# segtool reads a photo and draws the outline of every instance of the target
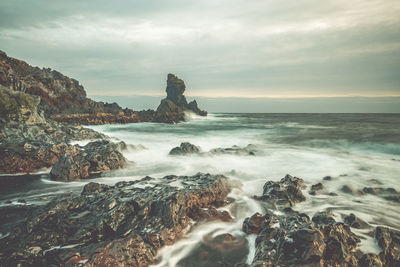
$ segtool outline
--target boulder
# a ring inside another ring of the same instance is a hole
[[[279,209],[280,208],[291,207],[295,204],[303,201],[306,199],[301,190],[305,187],[304,180],[300,178],[292,176],[288,174],[278,182],[270,181],[266,182],[263,188],[263,192],[262,196],[258,198],[263,201],[268,203],[274,207]]]
[[[169,155],[177,155],[192,154],[196,154],[200,153],[200,149],[199,147],[187,142],[182,142],[179,147],[176,147],[172,149],[169,153]]]
[[[126,167],[127,162],[126,158],[118,151],[121,145],[112,143],[106,140],[102,140],[88,143],[79,153],[66,155],[61,158],[61,160],[55,163],[50,173],[50,177],[52,180],[65,181],[78,181],[81,179],[88,179],[91,175]]]

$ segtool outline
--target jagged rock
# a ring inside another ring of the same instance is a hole
[[[379,255],[384,267],[385,266],[400,266],[400,232],[395,230],[384,227],[377,227],[375,233],[375,237],[382,251]]]
[[[368,224],[354,215],[353,213],[350,214],[344,217],[344,223],[351,227],[359,229],[366,228],[368,227]]]
[[[44,266],[69,264],[75,267],[74,263],[85,260],[85,266],[143,266],[147,266],[154,262],[158,250],[165,245],[169,245],[181,237],[194,218],[196,209],[206,209],[215,208],[214,203],[222,203],[231,189],[227,177],[221,175],[199,174],[192,176],[167,176],[161,179],[155,179],[148,177],[138,180],[118,183],[113,186],[107,186],[90,183],[85,186],[81,195],[72,195],[56,199],[45,206],[31,210],[22,224],[12,231],[9,236],[2,238],[0,245],[0,265],[16,266],[39,265]],[[0,224],[0,233],[3,228]],[[217,218],[221,215],[215,214]]]
[[[31,173],[45,167],[50,167],[56,162],[60,160],[63,155],[73,155],[78,151],[76,147],[68,144],[68,142],[75,140],[105,138],[105,136],[92,130],[83,128],[79,126],[68,126],[56,123],[46,119],[38,112],[39,97],[21,92],[14,91],[4,88],[0,88],[0,110],[1,114],[0,125],[0,173]]]
[[[179,147],[176,147],[172,149],[169,153],[171,155],[178,155],[191,154],[195,154],[200,153],[200,149],[199,147],[187,142],[182,142]]]
[[[3,124],[12,121],[19,123],[22,123],[30,125],[45,123],[44,119],[38,112],[37,108],[40,101],[40,97],[27,94],[20,92],[15,92],[8,89],[0,85],[0,124]]]
[[[185,120],[185,112],[192,112],[198,115],[202,116],[206,116],[207,112],[200,110],[197,105],[197,101],[193,101],[188,104],[186,99],[183,94],[186,87],[183,80],[172,74],[168,74],[166,91],[168,96],[162,100],[156,111],[154,115],[153,122],[161,122],[174,123]]]
[[[272,215],[278,223],[267,223],[265,219],[272,214],[269,205],[264,216],[257,213],[250,218],[246,218],[242,228],[245,233],[257,233],[256,244],[256,252],[251,267],[266,266],[350,266],[356,267],[373,266],[400,266],[400,232],[382,227],[376,227],[375,237],[382,251],[379,255],[369,253],[365,254],[357,249],[357,245],[360,241],[347,224],[357,226],[357,221],[363,227],[363,223],[352,214],[344,218],[346,224],[335,221],[330,211],[317,212],[311,220],[306,214],[294,211],[290,208],[285,208],[279,213]],[[278,190],[274,192],[272,188],[279,188],[288,182],[296,184],[295,188],[301,188],[302,181],[293,181],[293,177],[279,183],[270,181],[266,183],[267,191],[257,199],[262,199],[267,192],[273,194],[270,198],[277,202],[288,203],[288,196],[286,190]],[[251,221],[256,222],[254,227],[249,227]],[[247,266],[243,264],[239,266]]]
[[[55,163],[50,173],[50,177],[52,180],[67,181],[77,181],[88,178],[94,174],[122,168],[126,166],[127,162],[126,158],[118,151],[120,144],[115,144],[105,140],[88,143],[79,153],[66,155],[61,158],[61,160]]]
[[[242,227],[243,231],[248,234],[259,234],[261,230],[265,225],[269,225],[270,226],[278,221],[276,219],[272,214],[267,214],[264,216],[259,213],[256,213],[250,217],[245,219]]]
[[[304,182],[303,179],[289,175],[288,174],[278,182],[270,181],[266,182],[263,188],[263,195],[259,199],[267,202],[277,208],[280,207],[291,207],[296,203],[304,201],[306,199],[301,190],[304,186]]]
[[[49,144],[33,143],[31,144],[19,141],[21,142],[5,142],[0,145],[0,173],[31,173],[45,167],[50,167],[55,163],[60,160],[63,155],[68,155],[76,153],[78,151],[76,147],[63,143]]]
[[[26,62],[9,57],[4,52],[0,52],[0,84],[14,91],[22,92],[34,96],[40,96],[40,101],[39,108],[44,111],[45,116],[61,122],[76,122],[86,124],[125,123],[130,122],[147,121],[151,121],[154,111],[152,111],[150,117],[139,112],[135,112],[129,109],[123,109],[116,103],[111,103],[97,102],[87,97],[83,86],[76,80],[68,77],[54,70],[47,68],[42,69],[28,65]]]
[[[313,223],[316,225],[332,225],[336,222],[333,216],[332,212],[328,211],[321,211],[314,214],[314,216],[312,218]]]

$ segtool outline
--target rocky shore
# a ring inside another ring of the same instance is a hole
[[[45,206],[39,207],[25,207],[22,213],[19,209],[7,210],[7,216],[13,220],[0,223],[0,233],[7,233],[2,239],[0,247],[0,264],[27,266],[144,266],[157,263],[157,252],[164,246],[173,244],[195,225],[204,221],[217,220],[228,222],[234,220],[230,214],[217,208],[223,206],[232,201],[227,198],[232,186],[229,179],[223,175],[198,174],[193,176],[167,176],[161,179],[156,179],[149,177],[129,182],[119,182],[113,186],[94,183],[86,184],[80,195],[74,194],[65,195],[62,199],[55,199]],[[381,249],[380,254],[364,253],[357,248],[361,240],[351,229],[362,227],[369,229],[354,214],[350,214],[341,222],[337,222],[332,213],[326,210],[319,212],[310,217],[293,209],[296,204],[305,200],[303,192],[306,188],[304,180],[288,175],[278,182],[267,181],[264,186],[263,194],[255,197],[265,209],[263,214],[257,213],[244,220],[242,231],[249,235],[256,235],[254,259],[250,265],[243,262],[249,250],[250,245],[244,238],[227,233],[212,237],[204,237],[203,244],[182,260],[181,264],[202,258],[200,266],[258,266],[400,266],[400,232],[389,228],[377,227],[370,230],[370,236],[374,238]],[[0,214],[6,212],[0,208]],[[218,259],[217,265],[212,260]]]
[[[9,234],[1,239],[0,252],[0,265],[21,266],[84,266],[146,266],[156,262],[157,250],[164,246],[171,244],[178,239],[193,225],[193,221],[216,220],[228,221],[232,219],[228,213],[215,209],[225,204],[226,197],[230,190],[230,185],[227,177],[221,175],[199,174],[192,176],[168,176],[161,179],[155,179],[148,177],[132,182],[120,182],[112,186],[93,183],[87,184],[80,195],[70,195],[63,198],[54,200],[44,207],[32,207],[24,211],[27,216],[22,220],[0,224],[1,232]]]
[[[13,91],[21,92],[40,97],[38,108],[43,114],[43,116],[58,122],[63,122],[90,125],[91,124],[131,123],[144,122],[176,123],[185,120],[184,113],[189,112],[202,116],[206,116],[207,112],[200,110],[197,105],[197,101],[187,102],[184,93],[186,87],[183,81],[172,74],[168,74],[166,91],[168,96],[162,100],[156,111],[152,110],[134,111],[132,109],[122,108],[116,103],[110,103],[98,102],[88,98],[82,85],[78,81],[49,68],[43,68],[33,67],[23,61],[8,56],[2,51],[0,51],[0,85],[1,85]]]
[[[126,164],[126,160],[118,150],[118,146],[112,146],[106,136],[90,129],[84,128],[78,125],[72,126],[61,124],[45,118],[39,111],[39,107],[40,98],[36,96],[16,91],[12,91],[4,87],[0,86],[0,112],[1,116],[0,127],[0,174],[27,173],[35,172],[43,168],[51,168],[55,163],[58,167],[64,162],[71,157],[78,158],[84,150],[86,154],[86,161],[78,160],[80,166],[84,165],[88,166],[88,172],[105,171],[122,167]],[[73,145],[70,143],[78,140],[105,140],[105,141],[84,147]],[[71,175],[65,175],[68,173],[73,173],[75,166],[69,165],[69,170],[64,169],[64,176],[59,179],[66,180],[77,180]],[[116,157],[119,164],[108,164],[111,166],[95,167]],[[60,176],[54,176],[56,180]],[[100,161],[98,155],[101,154]]]

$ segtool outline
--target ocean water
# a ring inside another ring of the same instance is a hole
[[[264,183],[269,180],[278,181],[287,174],[303,178],[308,186],[319,182],[323,182],[326,193],[333,192],[338,196],[323,194],[313,196],[308,194],[308,189],[303,191],[307,198],[305,202],[297,204],[294,209],[307,213],[311,216],[316,212],[328,209],[332,210],[337,221],[343,221],[343,216],[352,213],[373,226],[383,225],[400,230],[400,204],[386,200],[378,196],[345,193],[340,190],[345,184],[355,192],[366,187],[390,187],[400,191],[400,114],[211,114],[206,117],[188,116],[188,122],[173,125],[149,123],[91,126],[91,128],[104,133],[116,140],[122,140],[139,148],[123,152],[130,162],[128,168],[108,173],[94,180],[102,183],[113,184],[121,180],[139,179],[147,175],[156,178],[171,174],[178,175],[193,175],[198,172],[227,175],[236,186],[229,195],[236,200],[228,206],[222,208],[230,211],[234,218],[232,223],[211,222],[198,225],[188,231],[187,235],[174,245],[163,248],[159,254],[160,262],[159,266],[185,266],[179,263],[207,236],[228,233],[238,236],[244,236],[240,229],[244,218],[263,210],[251,196],[261,195]],[[15,205],[21,197],[29,204],[39,204],[48,201],[49,197],[72,191],[80,191],[87,182],[67,183],[49,181],[45,172],[36,176],[27,184],[1,191],[0,205]],[[174,147],[179,146],[181,142],[189,142],[198,146],[204,151],[216,148],[227,148],[235,145],[243,147],[249,144],[255,145],[258,151],[255,156],[223,155],[199,155],[169,156],[169,151]],[[377,244],[365,231],[353,230],[363,238],[359,248],[366,252],[379,252]],[[249,251],[247,259],[250,263],[254,252],[254,236],[249,236]],[[332,176],[331,181],[322,181],[326,176]]]

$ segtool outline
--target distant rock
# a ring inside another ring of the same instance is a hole
[[[384,199],[398,203],[400,203],[400,192],[399,192],[393,188],[389,188],[373,187],[364,187],[362,191],[359,193],[364,194],[370,194],[378,196]]]
[[[201,152],[199,151],[201,151],[199,147],[187,142],[183,142],[179,147],[176,147],[172,149],[169,153],[171,155],[177,155],[192,154],[196,154]]]
[[[258,151],[257,147],[254,145],[250,144],[245,147],[240,147],[235,145],[229,148],[219,148],[211,149],[210,151],[206,152],[202,152],[200,148],[200,147],[197,146],[187,142],[184,142],[178,147],[173,148],[169,153],[171,155],[183,155],[187,154],[210,155],[219,155],[223,154],[234,155],[241,155],[245,156],[249,155],[254,156]]]
[[[217,154],[215,155],[221,154],[240,155],[247,156],[245,155],[255,156],[258,151],[257,147],[255,145],[251,144],[250,144],[245,147],[240,147],[235,145],[229,148],[218,148],[212,149],[207,153],[210,154]]]
[[[176,123],[184,120],[185,112],[191,112],[201,116],[206,116],[207,112],[199,109],[195,100],[189,103],[187,101],[183,94],[186,88],[184,81],[179,78],[173,74],[168,74],[166,91],[168,96],[162,100],[155,113],[153,121],[157,122]]]

